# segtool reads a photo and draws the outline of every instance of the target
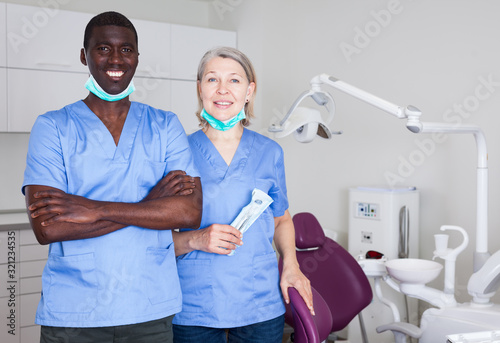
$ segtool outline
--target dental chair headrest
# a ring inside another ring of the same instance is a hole
[[[297,214],[293,216],[293,221],[295,228],[295,237],[296,247],[299,249],[306,249],[319,247],[323,245],[326,240],[326,237],[322,228],[315,216],[312,214],[307,212],[303,212]]]

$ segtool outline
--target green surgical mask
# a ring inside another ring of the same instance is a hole
[[[203,109],[200,115],[203,118],[215,129],[219,130],[220,131],[226,131],[234,127],[237,123],[246,118],[246,116],[243,108],[237,115],[230,119],[226,121],[221,121],[216,119],[209,114]]]
[[[95,80],[91,74],[88,80],[84,86],[92,93],[101,99],[110,102],[121,100],[131,94],[135,89],[133,82],[132,80],[126,89],[122,92],[118,94],[110,94],[104,91],[100,86]]]

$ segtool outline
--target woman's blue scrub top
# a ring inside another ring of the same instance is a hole
[[[157,182],[171,170],[184,170],[192,176],[197,176],[186,135],[176,115],[170,112],[161,111],[140,103],[132,102],[117,146],[109,131],[101,121],[81,100],[62,109],[39,116],[31,132],[23,189],[25,185],[42,185],[54,187],[71,194],[80,195],[91,199],[116,202],[137,202],[143,199]],[[181,295],[170,229],[162,231],[130,226],[97,238],[51,243],[48,258],[42,277],[42,294],[36,316],[36,323],[49,326],[82,327],[112,326],[138,323],[162,318],[179,312],[181,308]]]
[[[269,194],[274,201],[244,234],[243,239],[244,244],[237,248],[233,256],[228,256],[196,251],[178,257],[177,263],[183,296],[183,310],[174,317],[174,324],[223,328],[243,326],[273,319],[283,314],[285,310],[280,290],[277,257],[272,245],[275,225],[274,217],[283,216],[288,206],[284,168],[283,151],[275,141],[245,128],[240,143],[229,167],[204,132],[198,131],[188,137],[196,165],[200,173],[203,190],[203,214],[201,226],[203,228],[215,223],[222,224],[231,224],[243,207],[250,203],[253,188],[257,188]]]

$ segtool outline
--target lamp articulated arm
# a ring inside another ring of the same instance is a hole
[[[313,78],[310,82],[312,90],[320,90],[320,84],[326,84],[336,89],[348,94],[374,106],[386,112],[399,118],[407,118],[402,107],[391,103],[365,91],[351,85],[332,76],[325,74],[321,74]]]
[[[474,272],[482,267],[490,255],[487,250],[488,236],[488,173],[486,140],[482,131],[478,126],[470,125],[443,123],[428,123],[420,121],[421,111],[414,106],[410,105],[404,107],[396,105],[327,74],[321,74],[316,76],[310,81],[311,89],[305,92],[296,100],[279,126],[273,125],[269,128],[269,132],[280,132],[282,137],[290,132],[283,133],[288,120],[301,101],[310,95],[318,105],[325,106],[330,103],[334,106],[333,99],[329,93],[323,91],[320,87],[324,84],[350,95],[400,119],[407,119],[407,128],[414,133],[435,133],[458,134],[472,134],[476,141],[478,158],[477,173],[477,202],[476,225],[477,234],[476,239],[476,248],[474,258]],[[307,124],[302,123],[297,131],[304,130]],[[333,117],[333,111],[330,116],[328,124]],[[310,142],[311,138],[302,142]]]
[[[397,105],[383,99],[365,91],[327,74],[320,74],[312,79],[310,82],[312,91],[321,91],[320,84],[325,84],[352,96],[375,107],[400,119],[408,119],[407,127],[412,132],[417,133],[421,131],[422,125],[419,120],[421,113],[419,109],[411,105],[404,107]]]

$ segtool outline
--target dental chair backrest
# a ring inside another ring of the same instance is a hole
[[[315,216],[310,213],[305,212],[296,214],[293,218],[296,234],[297,258],[302,271],[309,279],[312,285],[323,298],[329,307],[332,317],[332,325],[330,333],[344,329],[349,323],[354,318],[367,306],[371,303],[373,296],[370,284],[368,279],[358,263],[344,248],[330,238],[326,237],[322,228]]]
[[[332,317],[327,304],[318,292],[313,287],[312,289],[314,306],[316,315],[313,317],[301,296],[295,288],[289,287],[288,291],[290,299],[290,304],[286,306],[285,321],[294,328],[294,343],[319,343],[325,341],[330,333],[332,322]]]

